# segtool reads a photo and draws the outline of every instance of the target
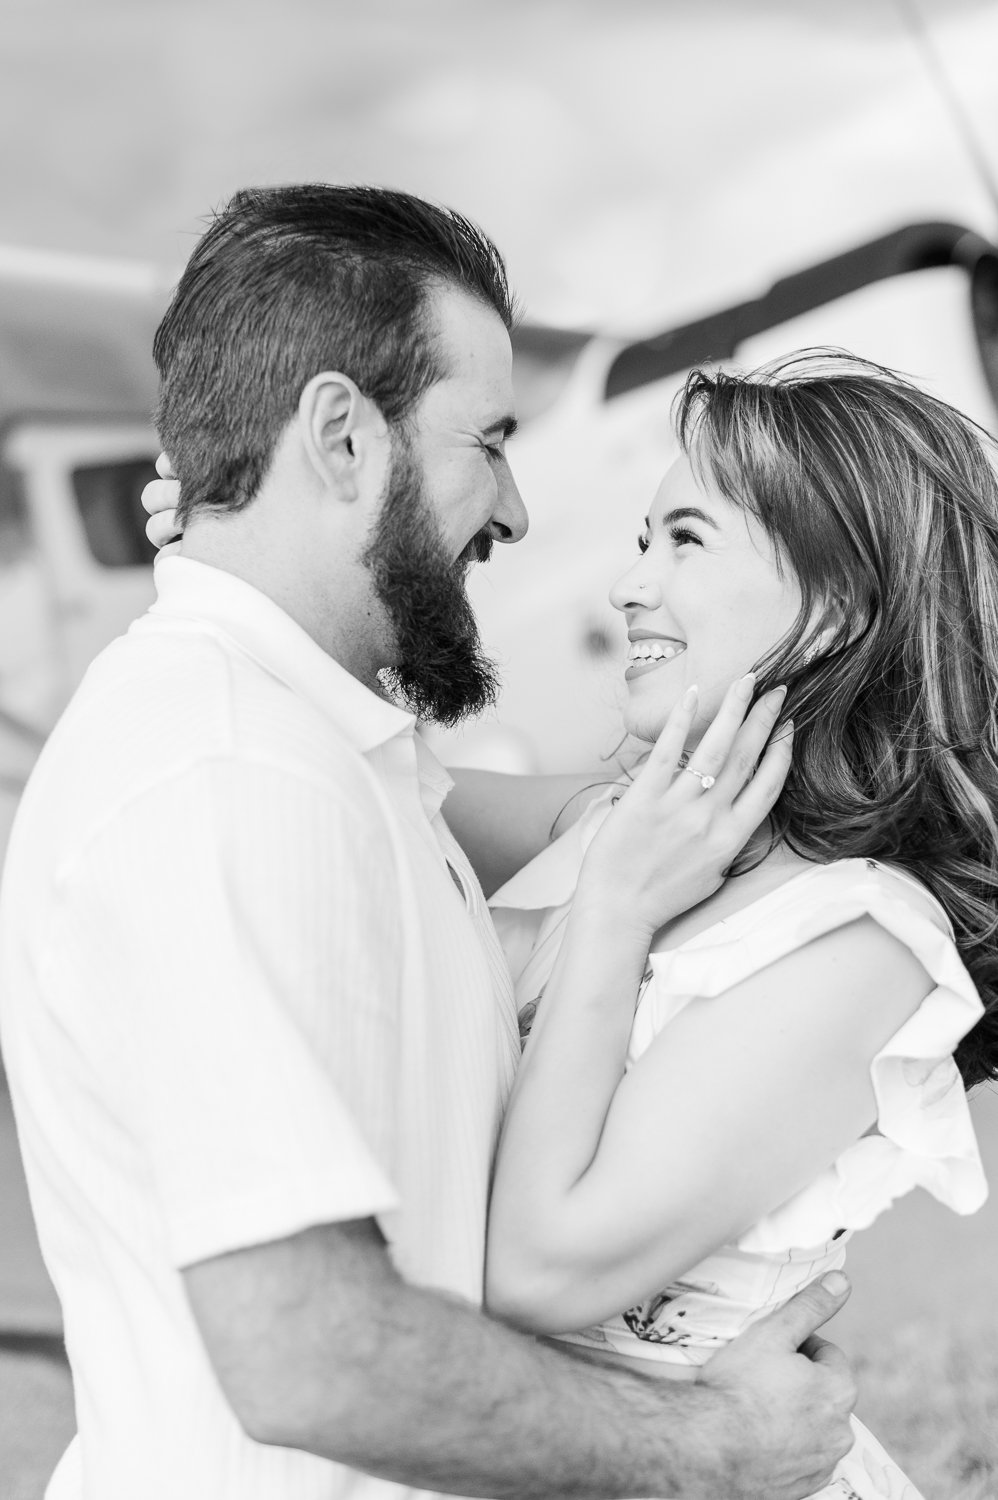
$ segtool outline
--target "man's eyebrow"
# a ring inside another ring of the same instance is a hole
[[[504,440],[510,439],[518,429],[518,423],[516,417],[511,414],[506,414],[482,429],[484,437],[501,434]]]
[[[695,507],[680,507],[667,512],[662,518],[662,524],[666,526],[681,520],[690,519],[698,520],[717,530],[721,529],[717,522],[706,513]]]

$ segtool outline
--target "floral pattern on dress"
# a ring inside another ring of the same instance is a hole
[[[625,1311],[622,1316],[625,1323],[635,1336],[648,1342],[664,1344],[681,1343],[685,1332],[679,1322],[686,1314],[685,1309],[678,1309],[675,1315],[676,1324],[662,1319],[662,1312],[676,1300],[676,1294],[663,1292],[655,1295],[640,1304]]]

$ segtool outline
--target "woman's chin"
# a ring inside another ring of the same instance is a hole
[[[656,742],[667,720],[668,711],[654,714],[647,710],[640,712],[631,704],[623,714],[623,725],[628,736],[636,740],[644,742],[650,746]]]

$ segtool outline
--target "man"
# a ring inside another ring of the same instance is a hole
[[[688,1388],[578,1362],[480,1313],[489,1164],[519,1049],[510,984],[475,874],[439,814],[451,783],[413,734],[414,718],[385,695],[383,678],[409,708],[448,723],[489,703],[496,689],[462,586],[467,563],[527,529],[502,446],[513,426],[508,289],[496,249],[467,221],[399,193],[308,186],[238,194],[196,248],[154,345],[163,384],[158,425],[180,481],[185,531],[181,555],[160,560],[157,605],[95,663],[45,750],[25,797],[11,845],[0,922],[3,1038],[41,1242],[64,1308],[80,1432],[49,1487],[50,1500],[288,1500],[389,1494],[389,1484],[483,1496],[797,1497],[816,1490],[847,1446],[852,1383],[830,1345],[794,1352],[842,1303],[845,1286],[816,1287],[711,1364],[702,1382]],[[697,861],[692,837],[684,880],[714,882],[748,831],[733,824]]]

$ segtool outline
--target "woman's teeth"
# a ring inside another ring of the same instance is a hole
[[[628,655],[628,661],[670,660],[682,652],[685,648],[685,643],[657,640],[640,640],[630,644]]]

